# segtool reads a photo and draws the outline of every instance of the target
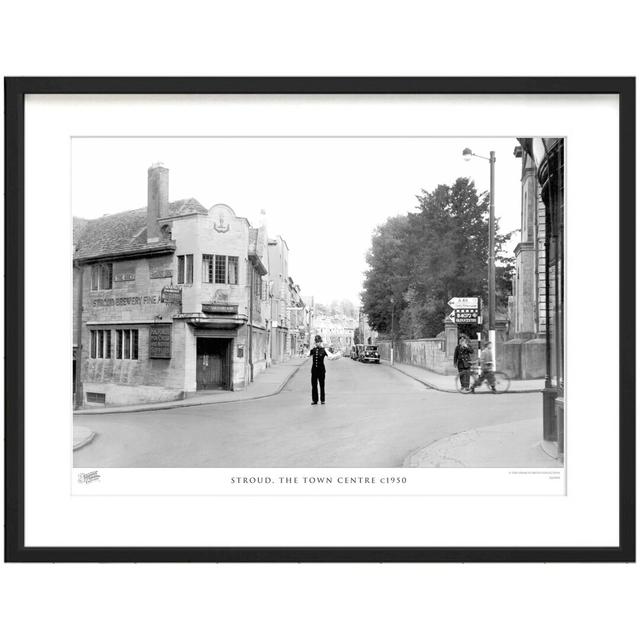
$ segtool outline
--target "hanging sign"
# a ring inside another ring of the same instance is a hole
[[[177,287],[169,286],[164,286],[161,292],[161,302],[166,303],[172,304],[176,304],[181,305],[182,299],[181,288]]]
[[[172,326],[167,324],[168,325],[151,325],[149,332],[149,358],[166,359],[171,359],[171,334]]]

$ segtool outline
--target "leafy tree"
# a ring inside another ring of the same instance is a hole
[[[444,317],[450,312],[447,301],[454,296],[480,296],[487,301],[488,215],[489,198],[487,193],[478,195],[474,183],[467,178],[458,178],[452,186],[439,185],[431,192],[423,192],[418,197],[418,211],[390,219],[375,231],[367,258],[369,269],[365,276],[362,298],[364,310],[368,315],[371,326],[382,332],[390,333],[391,328],[391,309],[394,308],[396,337],[414,338],[433,337],[442,330]],[[510,294],[512,267],[510,259],[502,259],[496,267],[496,285],[498,308],[506,306],[506,297]],[[508,236],[498,235],[496,223],[495,251],[498,257]]]
[[[391,333],[393,315],[398,321],[406,303],[403,296],[409,285],[409,266],[410,262],[407,252],[407,244],[409,233],[408,220],[407,216],[396,216],[377,228],[372,236],[372,245],[367,255],[367,261],[370,268],[365,274],[364,291],[362,296],[363,310],[367,315],[370,326],[382,333]]]
[[[348,299],[344,299],[340,300],[334,300],[329,304],[325,304],[318,302],[315,303],[316,310],[319,314],[327,316],[345,316],[351,318],[357,318],[358,314],[358,310],[352,301]]]

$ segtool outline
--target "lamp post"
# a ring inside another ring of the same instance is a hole
[[[391,309],[391,313],[392,317],[391,322],[391,352],[390,356],[391,366],[394,366],[394,348],[395,336],[394,317],[395,303],[394,298],[395,297],[391,296],[390,301],[392,306]]]
[[[465,160],[468,161],[473,157],[477,157],[489,161],[490,167],[490,187],[489,194],[490,198],[489,211],[489,247],[488,270],[488,307],[489,339],[492,344],[493,355],[495,356],[495,164],[496,159],[494,151],[490,151],[490,155],[488,158],[474,153],[469,148],[465,148],[462,153]],[[495,369],[495,357],[493,359]]]

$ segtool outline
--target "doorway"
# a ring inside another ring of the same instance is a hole
[[[196,390],[231,390],[230,344],[232,340],[215,338],[197,338],[196,385]]]

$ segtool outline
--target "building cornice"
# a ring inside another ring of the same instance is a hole
[[[514,254],[516,258],[522,251],[530,251],[534,250],[534,242],[519,242],[514,249]]]
[[[158,218],[159,223],[163,222],[179,220],[180,219],[196,217],[207,217],[209,212],[193,212],[186,214],[178,214],[171,216],[166,216]]]
[[[174,253],[176,249],[175,244],[171,245],[164,244],[160,246],[149,245],[149,246],[135,248],[135,249],[89,256],[78,258],[74,258],[74,264],[86,264],[108,260],[114,260],[125,259],[135,257],[143,257],[153,255],[158,255]]]

